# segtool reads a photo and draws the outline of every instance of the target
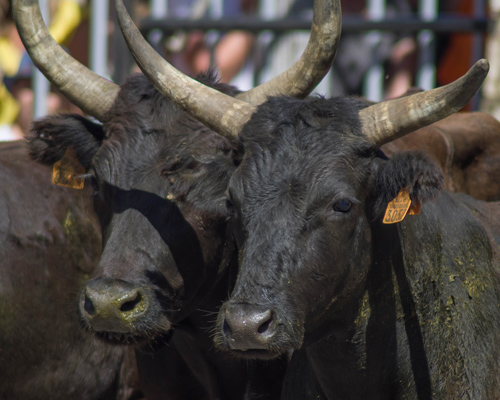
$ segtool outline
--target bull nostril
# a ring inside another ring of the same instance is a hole
[[[257,331],[258,331],[259,334],[265,333],[268,329],[273,320],[272,315],[268,318],[268,319],[259,326]]]
[[[229,325],[226,320],[224,320],[223,329],[224,335],[228,338],[230,338],[232,333],[232,331]]]
[[[142,296],[140,294],[136,294],[138,295],[133,300],[125,302],[120,308],[121,311],[124,312],[132,311],[141,301],[142,300]]]
[[[92,302],[87,296],[85,296],[84,305],[84,310],[90,315],[94,315],[96,312],[96,310],[93,303]]]

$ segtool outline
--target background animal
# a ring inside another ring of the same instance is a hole
[[[444,174],[444,188],[450,191],[466,193],[478,199],[489,201],[500,201],[500,124],[495,118],[488,114],[480,112],[463,112],[454,114],[435,123],[417,130],[392,142],[385,144],[381,148],[386,155],[391,157],[398,152],[410,150],[423,150],[440,165]]]
[[[101,251],[101,237],[97,219],[93,214],[89,190],[80,191],[53,185],[51,180],[52,172],[50,168],[30,160],[25,144],[20,142],[0,143],[0,377],[0,398],[16,400],[53,399],[114,399],[133,400],[141,398],[133,352],[129,348],[108,346],[82,330],[74,306],[80,286],[93,272]]]

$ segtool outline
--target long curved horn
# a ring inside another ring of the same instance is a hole
[[[464,76],[445,86],[419,93],[406,97],[391,100],[376,104],[361,110],[359,116],[361,121],[363,134],[378,147],[420,128],[434,123],[458,111],[467,104],[481,86],[489,70],[489,62],[485,59],[480,59]]]
[[[342,18],[340,0],[314,0],[313,20],[310,37],[306,48],[298,61],[290,68],[276,77],[246,92],[240,94],[235,97],[255,105],[259,105],[266,101],[269,96],[285,95],[297,98],[306,98],[323,78],[330,69],[336,54],[341,34]]]
[[[228,137],[236,137],[245,123],[249,120],[255,109],[252,105],[224,94],[190,78],[173,67],[158,54],[147,42],[132,21],[124,5],[122,0],[116,0],[115,3],[118,20],[124,37],[133,56],[143,73],[152,81],[159,92],[174,102],[180,107],[194,117],[217,132]]]
[[[15,22],[21,38],[32,60],[40,70],[47,78],[62,94],[86,113],[102,121],[113,104],[120,89],[117,85],[96,74],[69,55],[50,35],[41,15],[38,0],[13,0],[12,5]]]

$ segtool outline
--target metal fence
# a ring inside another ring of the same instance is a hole
[[[440,35],[460,32],[472,34],[473,38],[471,64],[482,57],[484,49],[484,37],[490,26],[486,11],[486,0],[473,0],[473,13],[466,15],[457,13],[445,14],[438,13],[439,0],[419,0],[416,14],[401,16],[388,16],[386,0],[366,0],[366,16],[345,15],[343,19],[343,35],[353,34],[362,32],[368,37],[374,53],[381,42],[383,35],[387,33],[413,35],[418,43],[418,52],[415,85],[428,90],[436,85],[436,38]],[[266,60],[265,54],[270,50],[266,46],[277,39],[293,32],[300,32],[306,36],[311,24],[311,19],[287,18],[278,18],[261,10],[258,16],[250,18],[232,19],[221,18],[187,19],[181,20],[169,17],[167,4],[169,0],[150,0],[151,16],[139,22],[140,28],[145,37],[156,44],[161,43],[161,39],[181,30],[186,31],[199,30],[207,32],[226,32],[231,30],[240,29],[254,33],[259,44],[256,48],[261,54],[251,60]],[[122,83],[130,71],[132,60],[119,31],[108,40],[103,40],[107,35],[108,19],[115,19],[113,10],[109,10],[109,1],[90,0],[90,26],[89,63],[90,68],[100,75],[111,78],[118,83]],[[362,95],[373,101],[381,101],[384,95],[383,86],[386,77],[383,62],[375,57],[365,74]],[[35,80],[35,118],[46,114],[44,98],[49,85],[39,75]],[[252,66],[252,85],[259,84],[265,75],[261,71],[268,66],[260,64]],[[326,77],[321,89],[322,94],[331,95],[332,78]],[[478,96],[472,101],[472,109],[478,109]],[[295,55],[290,55],[290,59],[285,61],[290,65],[295,61]],[[124,0],[130,11],[132,0]],[[42,10],[48,0],[40,0]],[[218,3],[235,0],[210,0]],[[261,3],[271,4],[270,0]]]

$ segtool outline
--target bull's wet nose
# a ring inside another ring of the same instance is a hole
[[[244,351],[252,349],[267,349],[268,344],[273,337],[276,331],[276,322],[272,310],[267,308],[245,304],[231,304],[226,307],[224,315],[224,334],[228,340],[231,348]]]
[[[99,331],[128,332],[130,329],[130,325],[144,317],[148,311],[150,302],[147,294],[143,289],[132,286],[120,281],[108,282],[104,282],[96,281],[88,284],[82,291],[80,306],[81,315],[92,325],[93,329]]]

